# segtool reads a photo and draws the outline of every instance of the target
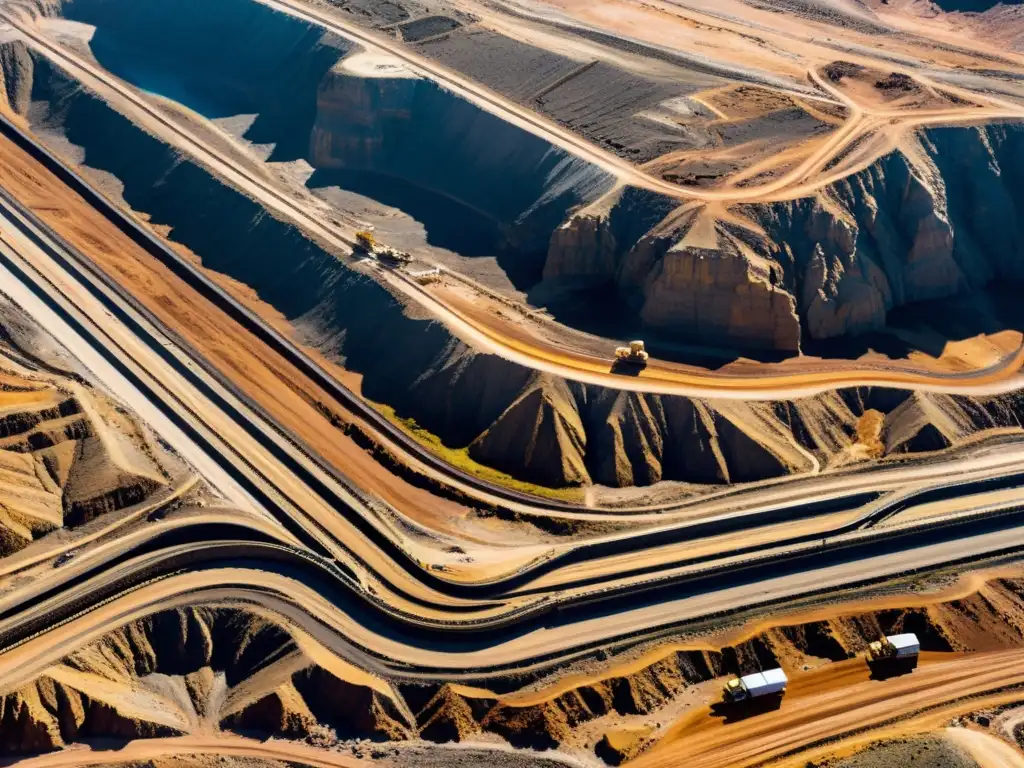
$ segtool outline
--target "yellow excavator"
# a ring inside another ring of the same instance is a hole
[[[355,233],[356,243],[356,250],[371,255],[375,253],[376,245],[376,241],[372,232],[364,230]]]

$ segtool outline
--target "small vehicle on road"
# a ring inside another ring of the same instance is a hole
[[[775,668],[756,673],[729,680],[723,691],[723,700],[730,703],[744,701],[750,699],[772,695],[784,695],[788,681],[789,680],[781,668]]]
[[[368,230],[356,232],[355,236],[356,242],[353,253],[357,255],[360,254],[367,256],[374,256],[377,248],[377,244],[374,234]]]
[[[71,560],[76,556],[77,552],[74,550],[70,550],[61,554],[55,559],[54,563],[54,567],[59,567],[65,564]]]
[[[866,660],[873,679],[886,679],[903,675],[912,672],[918,664],[920,649],[920,643],[916,635],[912,633],[905,633],[884,637],[870,644],[866,653]]]
[[[649,354],[646,350],[644,341],[640,340],[635,340],[630,342],[628,347],[617,347],[615,350],[615,365],[639,369],[646,367],[649,359]]]

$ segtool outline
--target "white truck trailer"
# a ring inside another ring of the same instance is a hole
[[[920,644],[916,635],[912,633],[906,633],[885,637],[870,644],[867,653],[868,662],[873,662],[894,659],[910,659],[918,656],[920,652]]]
[[[724,689],[724,700],[731,702],[736,702],[767,695],[784,693],[788,680],[785,674],[781,668],[775,668],[729,680]]]

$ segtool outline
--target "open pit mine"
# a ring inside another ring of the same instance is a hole
[[[0,0],[0,767],[311,768],[755,768],[1024,768],[1024,6],[1011,0]]]

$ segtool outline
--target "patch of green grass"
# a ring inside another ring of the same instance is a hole
[[[445,445],[438,436],[419,425],[414,419],[400,417],[390,405],[378,403],[371,404],[390,421],[398,426],[422,445],[447,463],[484,481],[512,490],[540,497],[569,502],[583,502],[585,492],[580,487],[555,488],[539,485],[518,479],[506,473],[475,461],[469,454],[468,447],[454,448]]]

